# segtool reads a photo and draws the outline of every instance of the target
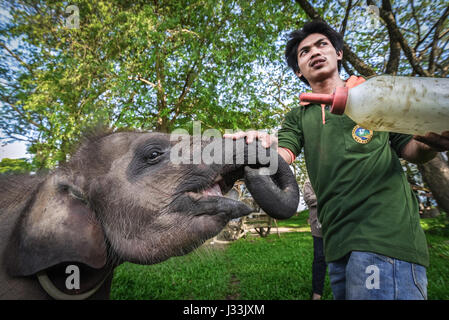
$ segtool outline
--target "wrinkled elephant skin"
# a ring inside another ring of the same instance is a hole
[[[172,158],[175,144],[166,133],[117,132],[92,135],[80,146],[67,163],[47,174],[25,175],[14,175],[0,178],[0,299],[13,299],[82,298],[99,299],[108,298],[114,268],[125,261],[141,264],[155,264],[172,257],[186,254],[220,232],[230,220],[252,213],[252,209],[244,203],[222,196],[232,188],[236,180],[245,178],[251,193],[264,204],[260,206],[276,218],[287,218],[295,212],[299,200],[294,178],[287,165],[280,160],[280,175],[262,176],[257,173],[261,165],[257,163],[248,164],[248,147],[238,152],[234,147],[234,160],[242,153],[243,163],[173,163]],[[79,269],[80,288],[67,288],[67,268],[71,264]],[[275,201],[285,203],[278,207]],[[268,186],[259,188],[261,182]],[[202,150],[208,144],[203,141]]]

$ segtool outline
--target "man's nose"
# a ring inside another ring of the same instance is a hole
[[[310,60],[314,59],[314,58],[319,56],[322,54],[318,51],[320,50],[314,49],[310,49],[312,50],[311,53]]]
[[[321,55],[320,47],[319,49],[317,46],[313,46],[310,48],[310,52],[311,58],[313,58],[317,56]]]

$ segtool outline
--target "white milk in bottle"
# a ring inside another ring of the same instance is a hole
[[[449,78],[404,77],[396,76],[376,76],[353,88],[337,87],[332,95],[322,94],[304,93],[299,96],[302,101],[327,104],[332,105],[330,113],[339,114],[345,114],[362,127],[377,131],[384,131],[418,135],[424,135],[428,132],[434,132],[440,134],[444,131],[449,131]]]

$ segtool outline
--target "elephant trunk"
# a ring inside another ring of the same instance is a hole
[[[263,168],[254,169],[249,166],[245,167],[245,183],[247,187],[254,199],[263,210],[271,217],[277,219],[288,219],[296,213],[299,201],[299,189],[296,180],[287,163],[278,155],[278,167],[276,172],[273,175],[263,174]]]
[[[257,203],[268,215],[276,219],[288,219],[296,212],[299,202],[299,190],[297,182],[294,175],[290,169],[288,164],[278,154],[274,148],[266,148],[262,147],[260,142],[252,143],[248,145],[242,139],[233,142],[233,165],[243,166],[246,186]],[[230,143],[226,140],[225,143]]]

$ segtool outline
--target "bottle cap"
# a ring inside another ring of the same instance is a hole
[[[348,93],[348,87],[337,87],[333,94],[327,94],[305,93],[300,94],[300,100],[306,102],[317,103],[322,104],[331,105],[331,113],[340,115],[344,113],[346,105]]]
[[[346,106],[347,99],[348,95],[348,87],[337,87],[333,95],[333,100],[330,112],[334,114],[340,115],[344,113]]]

